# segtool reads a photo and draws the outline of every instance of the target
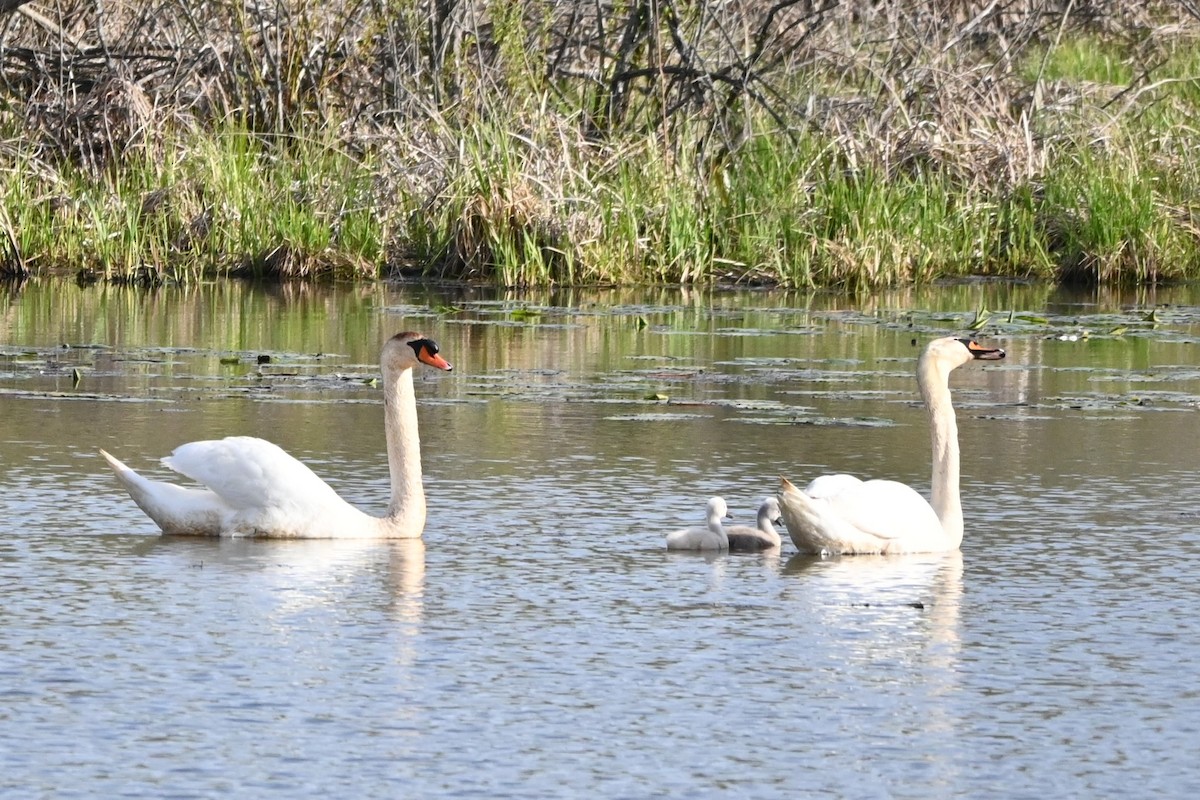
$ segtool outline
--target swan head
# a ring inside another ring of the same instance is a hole
[[[433,339],[416,332],[401,332],[392,337],[385,343],[381,358],[382,366],[394,372],[412,368],[422,363],[440,370],[449,371],[453,367],[439,353],[439,347]]]
[[[1006,357],[1005,350],[998,348],[986,348],[973,339],[950,336],[932,340],[926,347],[921,356],[921,361],[933,361],[948,371],[974,360],[999,360]]]

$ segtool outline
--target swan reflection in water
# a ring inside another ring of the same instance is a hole
[[[800,643],[787,670],[790,682],[816,708],[855,709],[834,718],[822,735],[832,741],[874,735],[879,721],[874,715],[882,709],[905,734],[905,746],[920,751],[924,786],[957,786],[964,768],[959,752],[940,743],[959,741],[966,734],[960,700],[965,670],[960,610],[963,602],[963,558],[960,550],[947,553],[894,556],[849,556],[828,558],[806,555],[792,556],[784,566],[782,598],[790,636]],[[856,706],[851,698],[875,694],[876,698]],[[855,710],[872,709],[867,717]]]
[[[356,606],[364,600],[378,599],[386,605],[393,621],[419,624],[423,618],[426,556],[424,540],[419,539],[381,540],[357,539],[316,540],[271,541],[264,560],[264,574],[281,577],[281,612],[298,610],[325,604]],[[381,589],[385,592],[381,598],[376,592]]]
[[[935,679],[953,682],[961,647],[960,612],[963,590],[963,559],[961,551],[942,553],[883,556],[862,555],[826,558],[802,554],[792,555],[783,568],[783,576],[791,578],[781,595],[789,607],[790,618],[807,620],[823,629],[822,639],[836,647],[840,641],[848,647],[837,649],[837,657],[846,660],[848,667],[891,661],[921,662]]]
[[[297,612],[324,607],[350,610],[383,606],[394,621],[418,625],[423,620],[426,564],[425,542],[421,539],[272,539],[178,536],[149,536],[134,549],[140,555],[170,555],[181,557],[191,573],[225,585],[235,572],[239,594],[244,597],[268,595],[271,619],[284,620]],[[223,600],[231,599],[226,591]]]

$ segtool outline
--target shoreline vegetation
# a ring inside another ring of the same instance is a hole
[[[80,280],[158,285],[216,278],[473,281],[506,286],[732,283],[860,290],[970,276],[999,276],[1074,284],[1145,284],[1200,279],[1200,8],[1193,3],[1122,0],[854,0],[751,2],[444,0],[283,0],[270,4],[161,0],[157,3],[0,0],[0,277],[71,275]]]

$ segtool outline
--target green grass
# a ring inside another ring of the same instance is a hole
[[[224,129],[212,135],[195,134],[169,141],[156,154],[134,154],[113,174],[94,175],[66,164],[53,174],[50,190],[36,191],[29,173],[50,171],[46,164],[23,159],[0,181],[0,201],[18,214],[12,221],[20,249],[35,268],[65,266],[85,276],[132,282],[193,281],[205,276],[239,274],[251,277],[375,277],[383,253],[382,221],[373,200],[374,175],[368,165],[345,154],[335,143],[300,137],[266,139],[235,129]]]
[[[924,282],[947,275],[1000,274],[1107,283],[1182,279],[1195,274],[1200,257],[1190,208],[1200,183],[1185,140],[1122,127],[1120,144],[1065,140],[1054,146],[1042,175],[1003,194],[958,184],[952,176],[925,170],[890,175],[874,167],[853,170],[818,136],[794,140],[765,133],[700,175],[644,138],[604,147],[509,128],[516,122],[490,120],[460,133],[461,157],[440,175],[437,193],[399,192],[388,206],[379,200],[378,174],[369,158],[351,156],[338,144],[315,137],[265,138],[234,129],[171,141],[163,159],[129,160],[115,178],[66,169],[56,175],[49,191],[35,192],[29,163],[3,173],[0,194],[26,267],[38,272],[63,266],[98,278],[138,282],[194,281],[206,276],[371,278],[380,275],[396,251],[421,274],[513,285],[733,281],[858,288]],[[546,180],[548,161],[561,166],[553,181]]]
[[[729,26],[705,27],[731,6],[701,3],[658,18],[607,19],[594,33],[607,48],[565,48],[555,4],[494,3],[487,9],[486,48],[465,40],[437,49],[416,5],[394,0],[381,18],[370,4],[328,8],[296,0],[299,24],[271,60],[255,62],[257,7],[232,22],[239,68],[229,70],[228,108],[205,117],[163,105],[134,112],[160,115],[131,131],[121,127],[130,109],[108,110],[114,137],[96,158],[70,157],[30,133],[15,96],[0,111],[0,272],[69,273],[112,281],[190,283],[209,277],[374,279],[387,274],[511,285],[744,282],[861,289],[981,274],[1106,283],[1134,283],[1200,278],[1199,52],[1188,32],[1156,39],[1115,17],[1105,26],[1043,24],[1031,39],[973,38],[948,21],[944,30],[856,28],[851,10],[800,42],[765,39],[761,62],[743,63],[748,48],[729,45]]]
[[[1055,173],[1046,182],[1041,217],[1047,225],[1047,239],[1065,277],[1090,283],[1139,282],[1185,279],[1196,268],[1198,255],[1195,233],[1186,226],[1179,225],[1176,212],[1159,190],[1159,176],[1134,153],[1117,151],[1099,152],[1080,146],[1062,158]]]
[[[1026,81],[1032,82],[1040,78],[1049,81],[1084,82],[1118,86],[1127,85],[1135,76],[1134,64],[1136,56],[1125,43],[1112,41],[1093,35],[1076,35],[1055,43],[1048,43],[1043,47],[1032,51],[1023,61],[1021,68],[1022,76]]]

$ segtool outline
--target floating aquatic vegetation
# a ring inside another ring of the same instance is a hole
[[[35,399],[77,401],[83,400],[102,402],[141,403],[157,403],[170,401],[144,397],[133,397],[121,395],[93,392],[25,389],[16,389],[0,387],[0,397],[7,397],[25,399]]]
[[[656,422],[671,422],[701,420],[708,419],[708,415],[684,413],[648,413],[613,415],[602,418],[611,421]]]
[[[791,418],[786,424],[803,426],[881,428],[895,427],[897,423],[891,419],[876,417],[844,417],[819,416],[813,417]]]

